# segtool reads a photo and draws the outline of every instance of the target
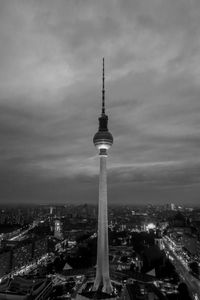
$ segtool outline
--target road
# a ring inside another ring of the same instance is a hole
[[[39,220],[34,221],[32,224],[29,225],[29,226],[26,230],[22,231],[17,235],[9,239],[9,241],[20,241],[24,236],[24,235],[28,233],[29,231],[30,230],[37,226],[39,222]]]
[[[20,275],[27,275],[32,271],[38,267],[38,266],[45,265],[46,262],[50,259],[50,260],[54,260],[55,258],[53,254],[52,253],[48,253],[40,257],[37,261],[31,262],[28,264],[18,269],[19,270],[12,271],[8,274],[5,275],[0,278],[0,283],[4,280],[8,279],[8,278]]]
[[[166,250],[169,251],[170,255],[173,259],[172,263],[173,263],[179,275],[182,279],[187,285],[191,293],[194,300],[200,300],[200,281],[193,276],[193,275],[189,273],[188,268],[183,263],[177,255],[171,248],[168,241],[166,241],[168,240],[163,238],[163,240],[165,247]]]

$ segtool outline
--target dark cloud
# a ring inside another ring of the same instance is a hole
[[[159,1],[155,0],[135,1],[95,1],[91,0],[81,1],[48,1],[17,1],[3,0],[0,4],[0,151],[0,201],[36,201],[40,202],[57,201],[93,201],[97,196],[98,157],[92,143],[92,136],[98,128],[97,119],[100,111],[101,89],[101,57],[106,56],[106,91],[107,111],[109,115],[109,127],[114,136],[114,145],[110,152],[109,166],[110,194],[111,202],[131,201],[167,201],[198,202],[199,167],[200,89],[199,47],[200,43],[198,30],[200,25],[199,11],[200,5],[198,0]]]

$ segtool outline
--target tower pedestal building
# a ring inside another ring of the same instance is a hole
[[[107,205],[107,171],[106,166],[108,149],[112,146],[113,142],[112,134],[108,130],[108,118],[105,112],[105,100],[104,77],[104,58],[103,61],[103,76],[102,99],[102,112],[99,118],[99,130],[95,135],[93,139],[94,144],[99,151],[100,164],[99,187],[99,192],[98,215],[98,229],[97,252],[97,260],[96,277],[94,282],[93,291],[101,291],[108,294],[111,294],[113,290],[110,278],[109,271],[109,258],[108,235],[108,228]]]

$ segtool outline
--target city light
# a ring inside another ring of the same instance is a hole
[[[156,225],[152,223],[149,223],[146,227],[148,230],[153,229],[157,228],[156,227]]]

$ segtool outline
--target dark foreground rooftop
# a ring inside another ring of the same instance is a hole
[[[115,299],[117,296],[121,291],[121,285],[119,285],[113,284],[114,291],[110,294],[102,292],[103,285],[99,290],[95,291],[92,291],[93,283],[94,282],[87,282],[85,287],[79,295],[85,297],[89,299]]]
[[[116,298],[116,295],[112,294],[108,294],[101,291],[85,291],[81,293],[80,294],[80,295],[85,297],[89,299],[111,299]]]

